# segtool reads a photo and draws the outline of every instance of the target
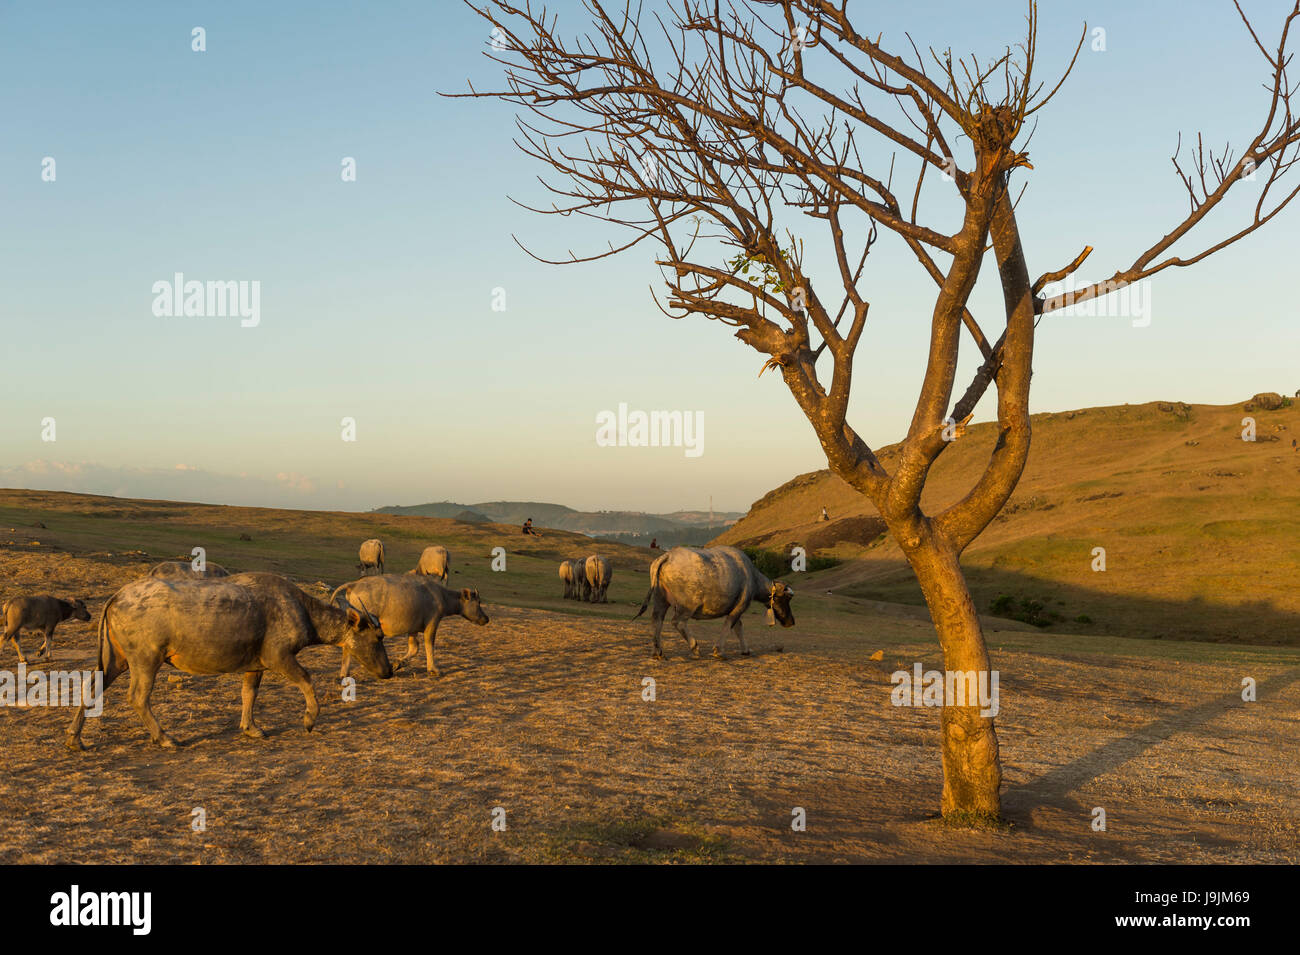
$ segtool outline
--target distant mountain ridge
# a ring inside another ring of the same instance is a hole
[[[375,513],[448,518],[472,522],[487,522],[522,525],[530,516],[538,528],[553,528],[595,536],[626,538],[645,536],[660,536],[671,542],[705,542],[711,529],[713,534],[720,533],[743,516],[743,512],[715,511],[711,520],[708,510],[682,510],[664,514],[628,511],[581,511],[562,505],[543,502],[492,501],[468,505],[449,501],[442,501],[409,506],[393,505],[375,509]]]

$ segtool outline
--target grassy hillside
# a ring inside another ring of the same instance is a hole
[[[1257,441],[1242,441],[1243,407],[1160,402],[1033,416],[1033,445],[1024,477],[1004,511],[968,550],[963,561],[978,605],[986,612],[1005,594],[1011,611],[1047,624],[1043,632],[1103,633],[1127,636],[1300,645],[1300,450],[1292,445],[1300,433],[1300,406],[1248,412],[1257,422]],[[921,604],[920,590],[870,502],[828,471],[799,475],[756,502],[747,516],[716,539],[720,542],[786,550],[795,543],[843,559],[842,565],[812,576],[819,588],[876,600]],[[938,461],[921,503],[932,514],[960,498],[974,482],[993,448],[995,425],[974,425]],[[1106,548],[1106,571],[1091,570],[1095,547]],[[887,467],[896,461],[896,447],[880,452]],[[833,520],[818,520],[824,505]]]
[[[130,565],[141,572],[162,559],[189,558],[193,546],[205,547],[208,559],[235,571],[264,570],[283,573],[306,583],[320,581],[331,587],[356,577],[357,549],[363,540],[377,536],[385,542],[387,572],[404,572],[414,567],[423,548],[434,543],[446,546],[452,555],[451,586],[478,586],[487,602],[506,605],[546,607],[570,614],[613,614],[615,605],[587,605],[564,600],[556,566],[561,559],[596,553],[611,559],[620,586],[627,584],[627,601],[644,596],[646,571],[656,552],[549,529],[540,537],[522,536],[518,527],[413,516],[284,510],[125,499],[44,491],[0,490],[0,555],[5,571],[5,596],[39,580],[31,576],[54,555],[72,563]],[[492,550],[498,546],[506,548],[507,573],[492,571]],[[72,584],[80,575],[71,572],[64,580]]]

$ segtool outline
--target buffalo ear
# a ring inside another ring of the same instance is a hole
[[[347,618],[349,625],[355,629],[360,629],[362,619],[360,614],[354,607],[348,607],[346,611]]]
[[[473,593],[469,588],[463,588],[461,592],[461,597],[467,600],[472,599]]]

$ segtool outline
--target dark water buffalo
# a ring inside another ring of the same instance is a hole
[[[90,621],[90,614],[82,600],[67,601],[50,595],[38,595],[27,597],[19,597],[6,602],[0,612],[0,651],[8,640],[13,641],[20,662],[27,662],[18,637],[22,629],[42,631],[45,636],[37,658],[52,656],[54,631],[59,623],[70,618],[86,621]]]
[[[715,644],[713,655],[721,660],[727,634],[734,631],[744,656],[751,653],[744,639],[741,618],[753,601],[768,607],[783,627],[792,627],[795,622],[790,607],[793,591],[782,582],[771,580],[755,568],[749,558],[736,547],[722,546],[712,548],[675,547],[654,561],[650,568],[651,587],[635,618],[653,602],[653,657],[662,657],[660,638],[664,617],[670,607],[674,612],[672,624],[688,643],[692,656],[699,656],[698,644],[685,628],[687,620],[726,618],[727,624]]]
[[[358,568],[363,575],[370,571],[380,574],[384,574],[385,552],[383,543],[378,539],[370,539],[363,542],[359,549],[359,559]]]
[[[196,571],[191,561],[179,560],[163,562],[151,568],[147,576],[157,578],[171,579],[200,578],[222,578],[230,576],[229,571],[221,565],[211,562],[205,562],[205,568],[203,572]]]
[[[336,601],[342,598],[347,602],[363,608],[378,619],[383,634],[391,636],[408,635],[408,652],[398,663],[410,659],[417,651],[416,633],[423,633],[427,672],[435,676],[440,675],[434,663],[434,644],[439,623],[444,617],[458,615],[478,625],[487,625],[489,618],[482,609],[478,591],[467,588],[457,591],[445,587],[427,576],[404,574],[366,577],[341,586],[334,591],[331,600]],[[344,647],[340,678],[348,675],[350,664],[348,648]]]
[[[438,578],[443,584],[447,582],[449,574],[450,555],[446,548],[439,545],[424,548],[416,568],[410,573]]]
[[[607,590],[612,579],[612,567],[609,561],[601,556],[593,556],[586,558],[585,571],[588,599],[592,602],[607,603]]]
[[[588,582],[586,569],[589,558],[584,557],[570,561],[573,585],[572,599],[583,601],[588,600],[590,593],[590,586]]]
[[[246,573],[218,579],[175,580],[143,578],[121,588],[106,604],[100,618],[98,669],[102,670],[104,691],[125,670],[130,674],[129,698],[155,743],[169,748],[176,744],[160,727],[148,703],[158,669],[164,662],[191,674],[244,673],[240,728],[254,739],[265,736],[252,717],[256,696],[264,671],[270,669],[300,688],[307,704],[303,725],[310,732],[320,711],[307,671],[296,661],[296,654],[307,646],[326,644],[340,646],[355,654],[377,677],[386,678],[393,674],[376,621],[353,607],[342,609],[307,595],[285,578],[270,573]],[[78,708],[67,734],[68,747],[80,750],[85,704]]]

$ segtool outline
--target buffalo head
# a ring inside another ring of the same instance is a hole
[[[363,667],[374,676],[383,679],[390,678],[394,672],[383,642],[383,635],[378,619],[372,614],[349,604],[345,608],[349,628],[349,632],[344,642],[344,648],[360,661]]]
[[[485,625],[489,623],[489,618],[482,609],[478,590],[466,588],[460,591],[461,605],[461,615],[466,619],[478,625]]]
[[[783,627],[789,628],[795,625],[795,620],[790,606],[794,591],[781,581],[775,581],[772,585],[766,601],[766,604]]]

